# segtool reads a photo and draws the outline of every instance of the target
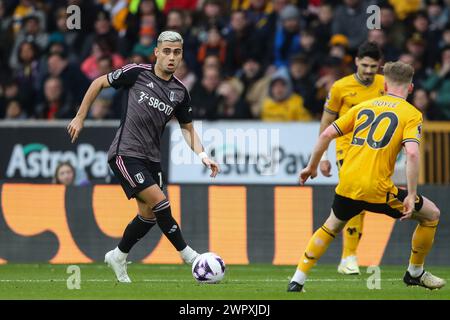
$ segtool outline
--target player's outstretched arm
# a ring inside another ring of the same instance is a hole
[[[107,79],[107,74],[99,77],[93,81],[85,94],[79,109],[75,117],[70,123],[67,128],[72,143],[74,143],[82,129],[84,121],[88,113],[90,107],[95,100],[102,89],[104,88],[111,87]]]
[[[319,167],[321,172],[323,176],[330,177],[331,175],[331,162],[328,160],[327,155],[327,150],[325,150],[320,160]],[[324,111],[321,118],[320,128],[319,130],[319,134],[322,134],[323,131],[330,126],[333,121],[336,120],[337,116],[326,111]]]
[[[408,196],[404,200],[403,204],[404,206],[404,210],[403,215],[400,220],[404,220],[410,218],[413,212],[415,204],[417,193],[417,188],[419,172],[419,161],[420,157],[419,150],[419,144],[416,142],[405,142],[405,150],[407,159],[406,166],[407,186],[408,192]]]
[[[334,126],[329,126],[326,130],[322,132],[316,145],[315,146],[309,162],[307,167],[302,170],[300,174],[300,184],[304,184],[309,177],[313,178],[317,176],[317,168],[319,164],[321,158],[323,154],[328,147],[331,141],[339,135],[338,131],[336,130]]]
[[[215,177],[220,171],[220,166],[216,162],[209,158],[204,149],[202,145],[199,137],[194,128],[192,122],[187,123],[179,123],[182,130],[183,136],[186,142],[195,153],[202,159],[202,163],[210,169],[211,171],[210,177]]]

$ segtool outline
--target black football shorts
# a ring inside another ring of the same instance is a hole
[[[163,173],[161,169],[160,163],[138,158],[122,156],[114,156],[108,163],[114,174],[119,181],[128,199],[135,198],[139,192],[151,186],[157,184],[163,191]]]
[[[347,221],[359,214],[364,210],[372,212],[385,214],[396,219],[400,218],[403,214],[403,202],[408,193],[407,190],[397,188],[397,194],[389,193],[386,196],[386,203],[371,203],[352,199],[335,194],[335,196],[332,207],[335,216],[340,220]],[[415,211],[419,211],[423,205],[423,196],[418,195],[415,202]]]

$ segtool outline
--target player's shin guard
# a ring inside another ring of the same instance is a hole
[[[157,204],[152,210],[156,217],[158,225],[161,230],[176,249],[178,251],[185,249],[187,245],[183,238],[181,231],[179,226],[171,214],[170,202],[166,199]]]
[[[127,226],[125,230],[122,238],[118,246],[121,252],[125,253],[129,253],[131,249],[141,238],[145,236],[156,223],[156,219],[151,219],[145,218],[139,215],[137,215]]]
[[[412,247],[410,259],[410,266],[421,266],[424,264],[425,258],[431,249],[439,220],[433,220],[435,221],[422,222],[417,226],[413,235],[412,240]]]
[[[357,249],[362,235],[363,223],[365,212],[359,214],[348,221],[343,231],[343,243],[342,260],[350,256],[356,256]]]
[[[312,268],[320,258],[326,251],[329,245],[335,238],[335,234],[325,226],[323,226],[314,233],[309,242],[298,264],[297,269],[301,271],[306,275]]]

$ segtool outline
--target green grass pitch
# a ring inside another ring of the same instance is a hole
[[[133,284],[121,284],[116,282],[111,269],[102,264],[80,264],[81,281],[79,290],[67,288],[67,280],[71,275],[67,270],[68,265],[32,264],[0,264],[0,299],[138,299],[179,300],[271,300],[314,299],[450,299],[450,284],[440,290],[428,290],[417,287],[406,287],[401,281],[405,268],[398,266],[381,266],[381,289],[367,289],[368,278],[373,275],[366,272],[366,268],[361,268],[362,274],[358,276],[344,276],[337,273],[335,265],[319,265],[312,271],[304,293],[287,293],[286,289],[290,277],[295,270],[295,266],[276,266],[259,264],[246,266],[238,265],[227,265],[225,279],[219,284],[209,285],[196,283],[191,274],[190,267],[186,265],[154,265],[132,264],[127,269]],[[429,271],[450,281],[450,267],[429,267]]]

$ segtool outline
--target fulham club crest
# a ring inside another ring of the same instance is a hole
[[[173,103],[174,99],[174,92],[172,91],[170,91],[170,101],[172,101]]]
[[[137,183],[142,184],[144,182],[145,178],[142,172],[140,172],[134,175],[134,176]]]

